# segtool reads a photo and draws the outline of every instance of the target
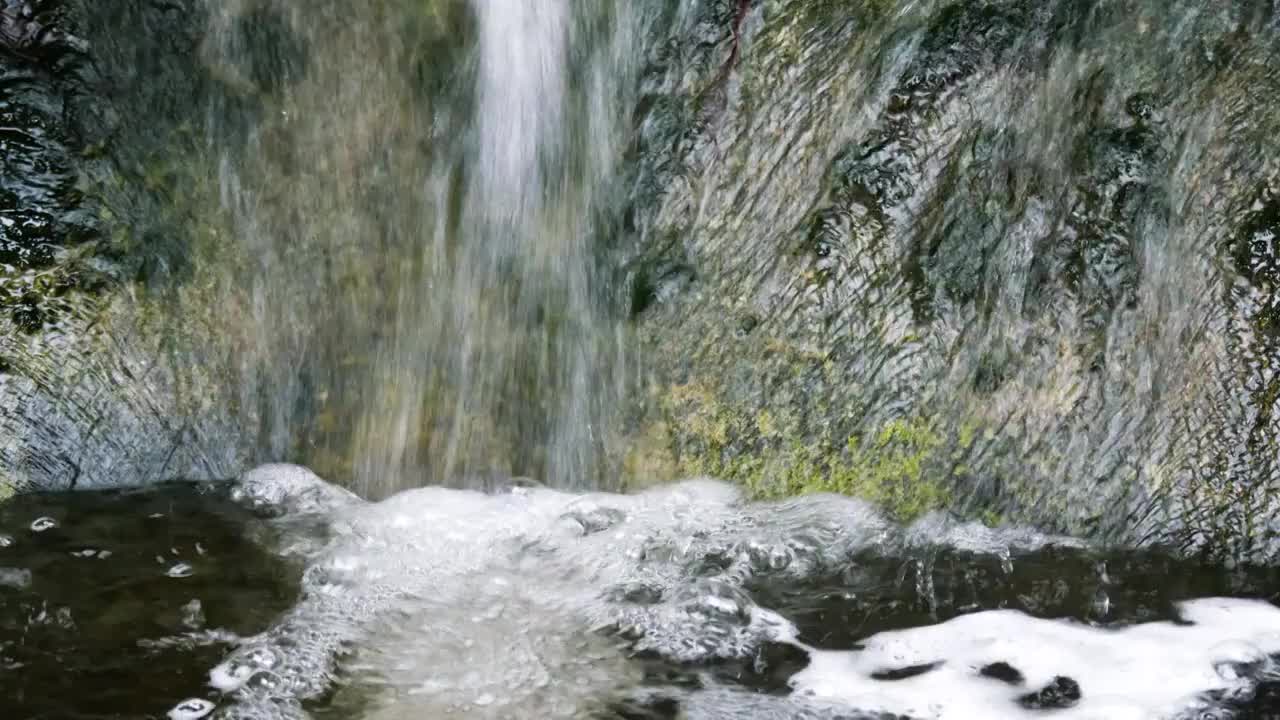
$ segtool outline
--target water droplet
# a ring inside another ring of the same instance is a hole
[[[171,720],[199,720],[211,714],[216,706],[210,701],[197,698],[192,698],[183,701],[170,710],[167,716]]]
[[[189,563],[178,563],[169,568],[165,574],[172,578],[183,578],[191,576],[194,572],[194,568]]]
[[[492,694],[486,693],[476,698],[475,705],[482,707],[490,705],[494,703],[496,699]]]
[[[55,519],[46,516],[37,519],[31,523],[30,529],[34,532],[40,533],[57,527],[58,523]]]
[[[10,547],[14,544],[14,540],[12,536],[4,534],[0,534],[0,548],[6,548]]]

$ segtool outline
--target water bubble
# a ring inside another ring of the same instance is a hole
[[[231,693],[249,685],[259,690],[268,691],[279,684],[280,678],[270,671],[278,667],[281,662],[281,654],[276,648],[264,645],[256,645],[242,648],[238,650],[210,672],[209,682],[211,686],[225,693]]]
[[[211,714],[216,706],[208,700],[196,698],[191,698],[181,702],[168,712],[167,717],[171,720],[199,720]]]
[[[224,693],[231,693],[240,689],[253,675],[256,668],[233,659],[221,663],[210,671],[209,685]]]
[[[58,527],[57,521],[51,517],[44,516],[37,519],[31,523],[30,528],[33,532],[40,533]]]
[[[753,541],[746,544],[745,549],[752,571],[758,573],[782,572],[792,565],[795,555],[794,551],[786,545],[764,543]]]
[[[275,695],[284,684],[283,679],[278,675],[268,670],[261,670],[252,674],[244,685],[247,688],[252,691],[271,696]]]
[[[241,650],[237,656],[245,663],[255,668],[271,670],[277,667],[281,661],[281,656],[277,650],[268,646],[254,646]]]
[[[190,576],[194,573],[194,569],[189,563],[177,563],[169,568],[165,573],[168,577],[175,578],[185,578]]]

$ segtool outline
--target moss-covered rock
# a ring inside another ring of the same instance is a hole
[[[1280,117],[1259,100],[1275,93],[1275,18],[1248,4],[1041,2],[998,0],[860,5],[772,1],[751,3],[741,39],[720,18],[719,33],[703,32],[718,4],[695,2],[650,75],[633,196],[637,283],[663,267],[682,267],[690,279],[636,313],[635,326],[647,349],[655,407],[683,469],[732,477],[765,494],[835,489],[878,499],[905,516],[935,505],[970,514],[1035,522],[1057,530],[1240,556],[1271,556],[1280,479],[1276,474],[1275,354],[1270,327],[1270,195]],[[720,76],[735,43],[734,69]],[[703,89],[721,76],[719,96]]]

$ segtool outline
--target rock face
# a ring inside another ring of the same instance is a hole
[[[164,382],[146,371],[155,353],[119,330],[112,297],[128,271],[100,211],[92,176],[100,171],[102,143],[112,131],[112,120],[97,114],[110,108],[101,95],[105,90],[84,42],[61,29],[68,24],[68,8],[49,3],[8,0],[0,5],[0,105],[4,171],[0,178],[0,429],[0,486],[43,488],[109,482],[174,451],[168,440],[129,453],[129,433],[172,438],[178,433],[157,418],[163,395],[147,393]],[[145,378],[134,393],[121,387],[130,376]],[[120,403],[115,393],[133,395]]]
[[[251,457],[255,446],[243,440],[243,417],[234,403],[234,358],[225,345],[212,344],[209,317],[227,312],[198,287],[197,262],[218,250],[191,213],[194,198],[212,183],[197,170],[201,140],[191,129],[214,101],[230,105],[233,96],[199,61],[205,18],[198,4],[180,1],[100,3],[6,0],[0,4],[0,75],[4,174],[0,175],[0,491],[142,484],[170,477],[229,478]]]
[[[1272,555],[1277,481],[1276,345],[1277,115],[1267,99],[1277,92],[1277,10],[1266,2],[831,2],[761,0],[697,3],[675,19],[674,40],[654,57],[644,93],[631,228],[640,241],[632,267],[635,319],[654,377],[644,412],[662,419],[645,432],[670,438],[679,472],[705,471],[744,482],[765,495],[831,488],[878,497],[908,516],[936,504],[1038,521],[1063,530],[1247,556]]]
[[[618,323],[628,326],[644,387],[621,434],[619,470],[634,482],[706,473],[741,482],[761,496],[835,489],[876,499],[906,517],[940,506],[1078,533],[1244,557],[1272,557],[1277,476],[1280,186],[1277,170],[1280,17],[1265,0],[951,0],[840,2],[833,0],[652,0],[643,76],[615,231],[600,244],[601,264],[616,268]],[[474,101],[453,69],[468,67],[466,4],[432,2],[351,19],[348,6],[323,1],[304,14],[270,2],[131,1],[0,2],[0,144],[0,486],[23,489],[143,483],[166,477],[229,477],[262,460],[304,461],[328,477],[351,477],[355,419],[394,393],[363,349],[397,333],[395,301],[424,260],[420,228],[431,225],[420,170],[460,127],[447,109]],[[425,432],[409,423],[369,423],[364,436]],[[436,208],[455,205],[453,185],[444,182]]]

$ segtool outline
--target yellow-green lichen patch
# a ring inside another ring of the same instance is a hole
[[[724,402],[709,385],[695,381],[669,387],[662,404],[675,453],[678,472],[685,476],[707,475],[742,485],[754,498],[771,499],[825,492],[849,495],[875,502],[899,519],[910,519],[932,510],[951,507],[954,500],[953,486],[968,471],[956,458],[972,447],[979,428],[973,423],[964,424],[953,434],[944,433],[939,420],[923,417],[905,417],[886,422],[871,431],[848,436],[842,442],[803,433],[789,413],[767,408],[753,412]]]
[[[945,442],[931,422],[921,419],[901,419],[888,422],[874,434],[849,437],[843,449],[801,446],[783,451],[780,461],[763,463],[764,472],[745,479],[753,494],[763,497],[781,497],[811,493],[830,492],[860,497],[881,505],[892,514],[902,519],[911,519],[931,510],[948,507],[952,500],[950,488],[933,472],[937,457]]]

